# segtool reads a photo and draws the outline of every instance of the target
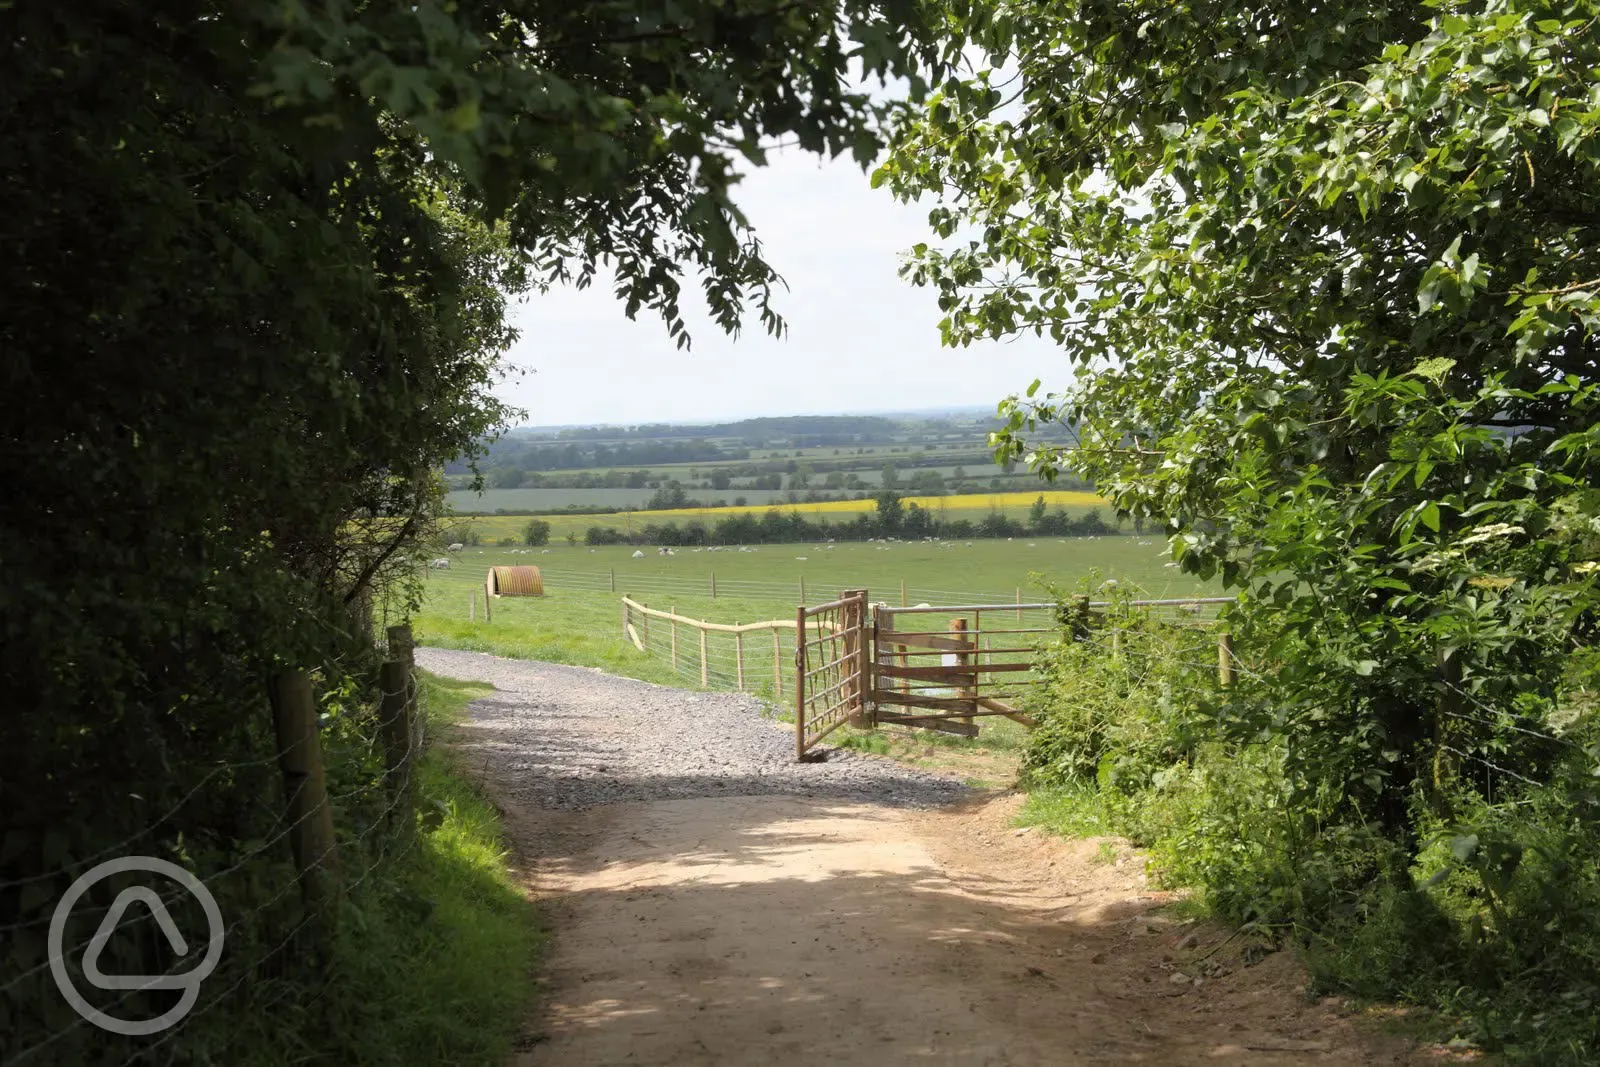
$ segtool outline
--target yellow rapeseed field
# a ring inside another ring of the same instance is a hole
[[[762,514],[775,509],[813,517],[824,516],[840,518],[876,510],[876,500],[870,499],[806,503],[782,503],[706,508],[694,508],[589,514],[585,513],[560,513],[538,516],[551,524],[551,538],[557,541],[571,532],[580,536],[589,525],[635,529],[647,524],[698,520],[709,525],[722,518],[737,515]],[[1075,511],[1106,506],[1106,502],[1091,492],[1040,489],[1032,492],[986,493],[904,498],[905,503],[928,509],[943,519],[978,519],[992,511],[999,511],[1020,519],[1041,495],[1051,509],[1059,506]],[[490,542],[506,537],[519,538],[531,516],[498,515],[494,516],[463,516],[457,522],[474,528]]]
[[[1048,506],[1102,506],[1105,502],[1093,493],[1077,491],[1042,491],[905,497],[902,502],[931,510],[970,511],[1010,510],[1030,507],[1038,497],[1043,496]],[[694,508],[633,512],[634,518],[640,522],[668,521],[686,518],[748,514],[763,514],[772,509],[797,512],[803,515],[830,515],[868,512],[876,510],[876,500],[870,499],[810,503],[749,505],[708,509]]]

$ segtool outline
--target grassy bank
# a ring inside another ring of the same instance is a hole
[[[350,890],[330,952],[326,985],[305,1003],[277,1004],[271,1013],[252,1011],[246,1016],[261,1025],[280,1024],[254,1041],[236,1033],[228,1048],[252,1050],[233,1062],[276,1064],[308,1061],[382,1065],[420,1063],[497,1066],[506,1058],[531,990],[530,973],[539,940],[533,909],[509,875],[498,813],[444,746],[434,744],[420,760],[417,771],[418,832],[409,848],[376,863]],[[433,737],[445,738],[469,701],[490,692],[489,687],[421,674],[421,696]]]

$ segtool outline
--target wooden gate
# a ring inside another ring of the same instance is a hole
[[[813,607],[799,606],[796,617],[796,670],[795,703],[796,756],[803,761],[809,749],[845,722],[862,717],[871,689],[871,640],[867,630],[867,593],[864,589],[843,592],[838,600]]]
[[[1019,697],[1043,680],[1034,667],[1039,647],[1068,630],[1079,640],[1088,640],[1110,604],[1076,597],[1070,604],[1028,603],[903,607],[875,604],[868,622],[868,592],[852,589],[830,603],[796,609],[796,755],[801,759],[827,735],[845,723],[862,726],[890,723],[976,737],[976,717],[1000,715],[1033,726],[1020,709]],[[1132,600],[1126,607],[1178,612],[1191,625],[1207,625],[1197,616],[1200,609],[1229,603],[1232,598],[1196,598],[1179,600]],[[1224,686],[1232,680],[1232,653],[1227,634],[1218,634],[1219,675]],[[1109,648],[1115,653],[1119,632],[1112,631]]]
[[[972,737],[978,734],[976,716],[1001,715],[1032,725],[1014,704],[1019,695],[1039,680],[1032,667],[1037,645],[1060,631],[1055,603],[1031,603],[903,608],[876,605],[873,632],[874,687],[869,698],[877,709],[875,721],[927,728]]]

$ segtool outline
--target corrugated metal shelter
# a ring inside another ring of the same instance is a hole
[[[490,596],[542,596],[544,592],[541,572],[537,566],[525,565],[497,566],[491,567],[486,577],[486,593]]]

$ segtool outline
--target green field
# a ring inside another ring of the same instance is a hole
[[[955,542],[948,548],[933,543],[765,545],[749,551],[680,549],[667,558],[652,550],[635,560],[631,546],[571,547],[563,544],[516,554],[501,548],[471,548],[450,555],[450,570],[428,572],[425,602],[414,623],[422,643],[595,667],[664,684],[698,685],[697,672],[684,665],[674,674],[664,645],[668,631],[658,626],[649,636],[658,656],[642,654],[621,636],[620,599],[623,594],[654,607],[713,622],[741,623],[794,618],[803,579],[808,604],[830,600],[847,588],[868,588],[872,599],[899,605],[902,579],[908,604],[1006,604],[1045,598],[1034,575],[1071,590],[1096,570],[1155,599],[1217,594],[1218,590],[1168,567],[1162,539],[1126,537]],[[544,598],[501,598],[494,601],[492,622],[483,620],[483,581],[490,565],[537,564],[545,576]],[[774,668],[770,645],[751,639],[748,688],[759,690]],[[726,642],[712,650],[712,658],[730,671]],[[786,670],[787,647],[779,653],[779,670]],[[475,619],[469,620],[469,600],[476,596]],[[685,661],[698,649],[683,649]],[[710,596],[714,575],[718,596]]]

